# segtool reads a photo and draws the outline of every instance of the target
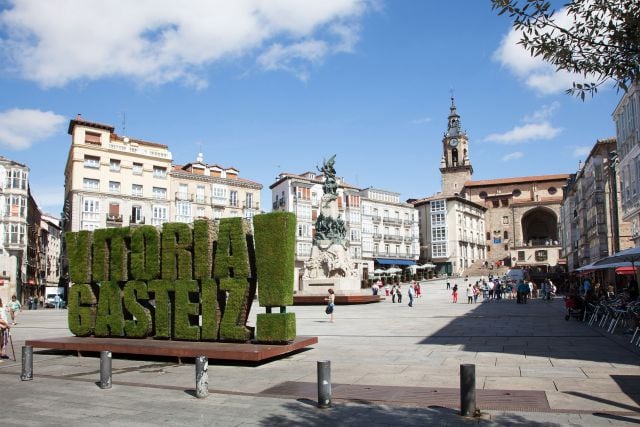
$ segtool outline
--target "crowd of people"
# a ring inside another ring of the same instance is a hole
[[[498,278],[489,277],[487,281],[483,278],[472,283],[468,283],[466,288],[467,304],[477,303],[479,295],[482,295],[482,302],[490,302],[495,300],[510,299],[516,299],[516,303],[525,303],[535,294],[539,297],[549,301],[555,294],[557,289],[550,279],[544,279],[538,288],[532,281],[521,280],[517,283],[503,280]],[[454,282],[452,288],[449,280],[446,284],[446,289],[452,291],[452,303],[458,303],[458,285]],[[463,280],[468,282],[468,277]]]
[[[372,286],[372,291],[373,295],[377,295],[384,290],[385,296],[391,296],[392,300],[392,303],[402,303],[403,293],[401,284],[397,283],[383,285],[381,280],[376,280]],[[422,292],[420,284],[417,280],[414,280],[407,285],[407,296],[409,300],[408,306],[412,307],[415,298],[419,298],[422,296]]]

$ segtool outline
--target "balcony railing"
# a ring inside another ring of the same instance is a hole
[[[382,238],[382,234],[378,233],[374,233],[373,235],[373,239],[376,240],[380,240]]]
[[[193,195],[192,193],[176,192],[175,195],[175,200],[178,201],[193,201]]]
[[[402,224],[402,219],[400,218],[384,217],[384,222],[385,224],[400,225]]]
[[[145,224],[145,217],[143,216],[139,217],[141,218],[136,218],[132,216],[129,216],[129,223],[133,225],[134,224],[139,224],[137,225]]]
[[[243,209],[248,209],[259,210],[259,204],[258,202],[254,202],[250,203],[243,202]]]
[[[106,220],[107,222],[118,223],[122,223],[123,219],[123,216],[121,215],[114,215],[106,213]]]
[[[384,239],[385,241],[394,242],[401,242],[403,241],[403,237],[401,235],[386,234],[384,235]]]

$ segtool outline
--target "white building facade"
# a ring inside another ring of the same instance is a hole
[[[27,216],[29,193],[29,170],[27,166],[4,157],[0,155],[0,296],[5,304],[13,294],[19,296],[21,288],[26,277],[28,236],[28,225]]]
[[[346,183],[338,178],[337,202],[340,216],[345,222],[350,255],[362,278],[368,278],[375,268],[415,264],[419,254],[417,213],[411,204],[400,202],[398,193],[369,188],[362,190]],[[275,183],[271,185],[273,211],[285,211],[295,213],[297,220],[296,268],[300,271],[311,254],[316,220],[320,211],[320,204],[323,193],[322,185],[324,177],[311,172],[306,172],[301,174],[281,173]]]
[[[620,180],[620,189],[622,208],[622,219],[631,223],[631,237],[635,247],[640,247],[640,86],[637,82],[629,88],[620,101],[613,113],[613,118],[616,125],[617,152],[619,163],[617,170]]]

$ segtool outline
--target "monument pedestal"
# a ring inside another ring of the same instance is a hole
[[[303,278],[301,284],[301,289],[296,295],[326,295],[329,288],[333,289],[336,295],[343,295],[360,292],[361,284],[357,277],[333,277],[331,278]]]

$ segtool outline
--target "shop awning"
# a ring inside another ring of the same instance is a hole
[[[632,275],[636,274],[636,272],[633,267],[629,266],[625,266],[623,267],[617,267],[615,271],[616,271],[616,274],[621,275]]]
[[[374,260],[379,264],[382,265],[406,265],[404,266],[412,265],[416,265],[415,261],[411,260],[401,259],[384,259],[378,258]]]

